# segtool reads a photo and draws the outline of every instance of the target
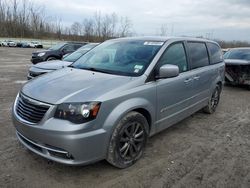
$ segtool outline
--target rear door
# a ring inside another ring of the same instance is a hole
[[[178,65],[180,72],[179,76],[172,78],[161,79],[156,81],[157,95],[157,120],[156,124],[157,128],[157,131],[164,129],[180,120],[189,115],[188,109],[193,103],[193,95],[195,95],[193,88],[193,77],[188,70],[188,62],[185,48],[183,42],[178,42],[169,46],[163,54],[158,63],[156,67],[157,72],[161,66],[165,64],[169,64]]]
[[[195,92],[194,99],[194,103],[201,107],[205,105],[203,104],[206,103],[209,96],[209,90],[211,83],[213,80],[213,71],[209,65],[209,57],[207,47],[205,42],[194,42],[190,41],[192,42],[187,42],[187,48],[189,53],[190,65],[190,71],[193,75],[193,88]]]

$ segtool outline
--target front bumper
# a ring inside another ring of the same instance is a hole
[[[32,56],[31,61],[33,64],[37,64],[37,63],[45,61],[45,59],[41,57],[36,56]]]
[[[86,123],[83,125],[73,125],[69,122],[62,120],[51,118],[46,119],[48,120],[42,120],[41,123],[34,125],[30,125],[26,123],[20,121],[17,116],[13,106],[12,115],[13,123],[16,129],[17,133],[17,137],[20,142],[27,148],[37,154],[50,160],[65,164],[72,165],[83,165],[95,162],[106,158],[106,154],[108,142],[107,138],[108,138],[106,131],[104,129],[88,130],[93,126]],[[92,122],[88,123],[91,124]]]
[[[250,86],[250,65],[234,65],[228,64],[227,66],[226,64],[225,77],[226,82],[236,85],[246,85]]]

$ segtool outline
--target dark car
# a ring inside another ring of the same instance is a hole
[[[90,50],[97,46],[100,43],[90,43],[88,44],[83,46],[74,52],[67,56],[61,60],[56,60],[48,61],[36,64],[37,65],[32,65],[30,69],[29,70],[27,78],[29,80],[40,75],[59,69],[66,67],[70,65],[81,57]]]
[[[247,85],[250,89],[250,48],[235,48],[230,50],[224,55],[226,68],[225,77],[225,81],[233,85]]]
[[[74,52],[76,50],[82,46],[86,45],[87,43],[68,42],[67,42],[63,43],[60,43],[54,46],[53,46],[47,50],[45,50],[34,52],[32,53],[32,57],[31,62],[34,64],[36,64],[40,62],[54,60],[58,59],[61,60],[63,56],[63,55]]]
[[[30,46],[28,42],[17,42],[16,48],[17,47],[26,48],[30,48]]]

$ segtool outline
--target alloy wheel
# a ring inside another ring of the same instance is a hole
[[[132,160],[137,157],[140,153],[142,149],[145,142],[146,136],[145,132],[141,123],[137,122],[134,122],[130,123],[122,129],[120,133],[119,142],[118,153],[119,153],[121,158],[127,161]]]

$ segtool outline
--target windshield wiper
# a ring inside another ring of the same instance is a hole
[[[106,73],[109,74],[113,74],[111,72],[101,69],[99,69],[91,67],[83,67],[79,69],[81,69],[88,70],[96,72]]]

